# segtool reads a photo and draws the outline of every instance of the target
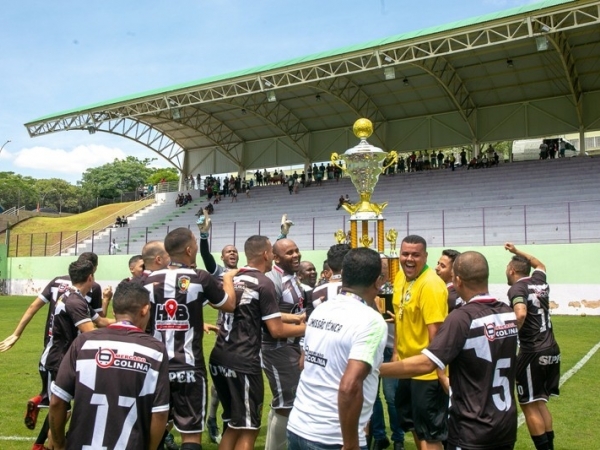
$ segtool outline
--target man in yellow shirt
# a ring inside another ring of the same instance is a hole
[[[403,239],[400,250],[400,263],[402,270],[398,272],[394,282],[394,295],[393,299],[396,329],[395,346],[395,358],[402,359],[420,354],[423,349],[427,348],[448,314],[447,289],[445,284],[435,271],[427,266],[427,248],[425,239],[416,235],[409,235]],[[442,371],[437,370],[428,374],[405,380],[399,380],[396,396],[396,404],[400,426],[406,431],[412,431],[419,450],[442,449],[442,441],[447,439],[448,379]]]

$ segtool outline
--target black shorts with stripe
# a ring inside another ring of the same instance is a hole
[[[175,428],[181,433],[185,434],[200,433],[204,431],[204,425],[206,420],[207,398],[207,383],[203,370],[193,369],[188,370],[170,371],[169,376],[171,394],[170,399],[171,412]]]
[[[550,349],[529,353],[519,353],[517,360],[517,364],[516,385],[519,404],[526,404],[538,401],[547,401],[550,396],[559,396],[560,368],[560,349],[558,345],[554,345]]]
[[[254,374],[250,374],[244,373],[230,369],[224,366],[210,363],[209,367],[213,383],[217,391],[218,396],[223,408],[222,418],[229,428],[236,429],[249,429],[256,430],[260,428],[261,424],[262,411],[264,396],[264,383],[262,373]]]
[[[273,398],[270,406],[274,409],[291,409],[295,398],[301,372],[299,364],[301,353],[300,345],[291,344],[275,348],[262,347],[262,365],[269,383]]]

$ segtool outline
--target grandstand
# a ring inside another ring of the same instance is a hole
[[[430,246],[465,246],[500,245],[507,240],[528,244],[556,244],[600,241],[600,195],[596,176],[600,169],[600,159],[584,157],[506,164],[487,169],[469,170],[462,168],[408,173],[380,177],[373,196],[375,202],[389,201],[389,205],[384,211],[387,229],[395,228],[401,237],[412,232],[423,235]],[[324,181],[322,188],[314,185],[300,190],[298,195],[290,195],[285,185],[254,187],[249,198],[241,193],[236,204],[226,197],[215,207],[211,248],[218,249],[230,242],[240,246],[248,236],[258,233],[274,237],[278,234],[281,215],[286,212],[295,223],[291,234],[302,250],[326,249],[334,243],[333,232],[339,229],[348,230],[349,214],[343,210],[335,211],[339,195],[349,193],[351,200],[356,200],[356,190],[347,177],[338,181]],[[181,226],[195,228],[196,212],[208,203],[206,197],[196,198],[191,203],[177,209],[172,201],[156,204],[129,218],[129,227],[117,228],[110,227],[95,235],[94,240],[78,244],[76,252],[93,251],[99,254],[108,254],[111,240],[115,239],[123,253],[138,254],[146,241],[163,238],[168,231]],[[76,253],[72,247],[67,254]]]

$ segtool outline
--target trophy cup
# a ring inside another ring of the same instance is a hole
[[[385,152],[381,149],[368,143],[367,139],[373,134],[373,126],[371,121],[365,118],[360,118],[353,124],[353,131],[356,137],[360,139],[359,144],[340,155],[334,152],[331,156],[331,162],[349,176],[359,195],[359,201],[354,204],[343,204],[342,206],[350,215],[350,223],[349,242],[352,248],[356,248],[360,245],[369,248],[374,243],[374,239],[369,236],[369,223],[376,222],[376,250],[389,261],[388,270],[389,278],[392,283],[399,268],[396,248],[397,231],[392,229],[386,234],[384,230],[384,219],[382,213],[388,202],[378,203],[371,202],[371,198],[380,174],[397,162],[398,156],[396,151]],[[384,255],[385,238],[391,243],[390,255]],[[341,229],[335,235],[337,242],[341,242]],[[391,294],[391,283],[389,283],[388,290],[387,294]],[[361,222],[361,230],[359,234],[358,222]]]
[[[372,203],[370,200],[379,176],[388,167],[397,162],[398,157],[395,151],[387,153],[381,149],[370,144],[366,140],[373,133],[373,126],[370,120],[363,118],[358,120],[354,123],[353,130],[354,134],[361,140],[359,144],[340,155],[333,153],[331,157],[331,162],[349,175],[359,195],[359,201],[354,204],[343,204],[343,208],[352,215],[351,219],[362,220],[371,220],[380,217],[383,209],[387,206],[387,202],[381,203]],[[384,166],[386,158],[390,161],[388,165]]]

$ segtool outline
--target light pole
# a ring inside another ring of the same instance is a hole
[[[0,154],[4,148],[7,144],[11,142],[11,140],[7,140],[0,148]]]

